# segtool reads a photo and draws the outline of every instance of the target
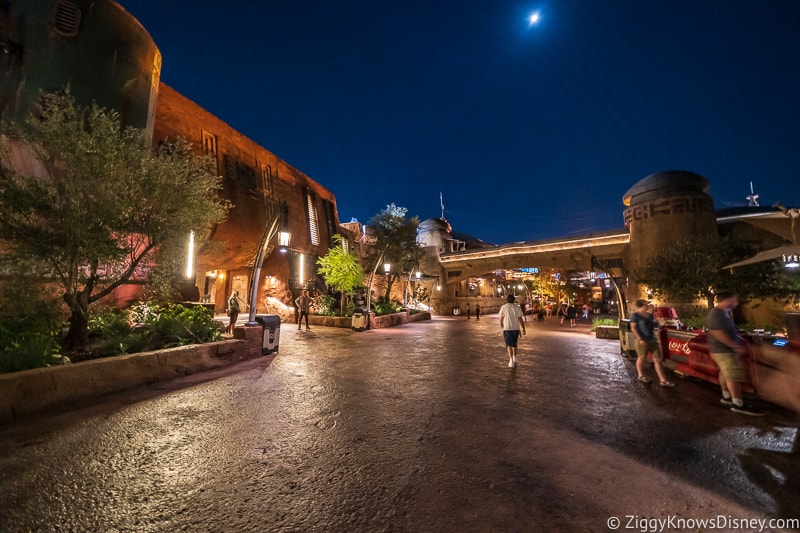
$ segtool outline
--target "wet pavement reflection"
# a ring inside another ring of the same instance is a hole
[[[454,317],[365,332],[320,327],[299,331],[284,324],[279,354],[98,400],[75,409],[0,427],[0,531],[178,531],[529,531],[558,528],[604,531],[611,517],[683,517],[800,518],[799,415],[767,404],[763,419],[738,415],[718,405],[718,390],[711,384],[680,379],[674,389],[637,383],[632,362],[621,359],[618,342],[594,338],[585,323],[576,328],[559,327],[556,321],[529,322],[529,335],[522,338],[517,369],[508,368],[496,314],[478,320]]]

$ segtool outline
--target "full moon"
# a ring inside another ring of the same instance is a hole
[[[529,20],[529,25],[534,25],[538,23],[540,18],[540,13],[537,11],[532,13],[529,17],[528,22]]]

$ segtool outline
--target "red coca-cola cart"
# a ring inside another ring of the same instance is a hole
[[[744,392],[755,393],[763,399],[800,413],[800,342],[792,341],[784,337],[743,335],[747,353],[741,358],[747,378],[741,387]],[[666,366],[681,376],[698,378],[713,383],[718,384],[719,369],[708,352],[707,333],[701,330],[686,331],[666,327],[659,330],[659,340],[662,356]]]
[[[763,399],[800,413],[800,341],[769,335],[744,335],[746,350],[742,360],[747,379],[742,385],[743,392],[755,393]],[[664,365],[679,376],[696,378],[718,385],[719,369],[708,352],[707,333],[702,330],[684,330],[672,308],[656,308],[654,315],[661,326],[657,333]],[[620,320],[620,343],[622,355],[635,358],[633,335],[630,331],[630,320]]]

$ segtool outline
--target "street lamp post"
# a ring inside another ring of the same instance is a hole
[[[279,247],[280,252],[285,253],[288,249],[290,238],[290,233],[284,228],[278,231],[279,224],[284,217],[286,213],[280,213],[274,217],[271,224],[265,228],[259,247],[251,273],[250,284],[250,305],[247,326],[254,326],[259,324],[255,320],[255,316],[257,307],[258,291],[258,283],[260,276],[261,266],[266,257],[267,248],[269,243],[274,236],[278,233]]]
[[[384,249],[376,261],[370,274],[367,289],[367,300],[366,311],[368,314],[371,310],[371,296],[372,290],[371,290],[373,279],[376,273],[377,269],[379,265],[383,260],[385,255],[386,249]],[[390,266],[387,262],[384,266],[384,269],[388,265],[390,270]]]

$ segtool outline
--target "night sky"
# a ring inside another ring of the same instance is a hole
[[[538,240],[622,228],[623,194],[640,179],[657,171],[688,170],[708,177],[716,208],[746,205],[752,180],[761,205],[800,205],[800,0],[552,0],[548,1],[402,0],[285,1],[203,0],[119,0],[150,32],[163,56],[162,80],[336,194],[340,220],[365,222],[391,202],[424,219],[441,216],[439,193],[443,194],[445,214],[453,229],[495,243]],[[539,22],[530,25],[529,16],[538,10]]]

